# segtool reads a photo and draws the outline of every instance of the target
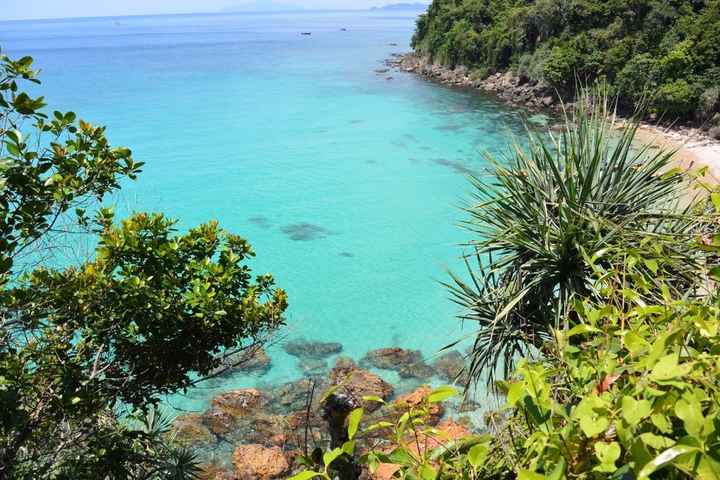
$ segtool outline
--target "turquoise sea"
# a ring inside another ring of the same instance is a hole
[[[455,320],[457,309],[441,284],[447,268],[462,269],[460,244],[471,237],[456,225],[463,217],[460,207],[469,189],[465,173],[484,169],[483,154],[506,152],[509,137],[524,132],[521,113],[475,93],[451,90],[400,72],[377,73],[391,53],[408,51],[416,14],[368,12],[310,12],[291,14],[243,14],[134,17],[0,23],[0,47],[13,56],[32,55],[42,69],[43,91],[51,108],[76,110],[84,119],[107,125],[112,142],[132,147],[136,159],[147,163],[143,174],[114,200],[119,210],[159,210],[181,219],[180,229],[213,219],[251,241],[258,255],[252,265],[257,272],[271,271],[290,298],[285,337],[342,342],[345,354],[359,360],[369,349],[392,346],[420,349],[430,358],[443,346],[472,331]],[[276,346],[269,350],[274,365],[265,376],[234,376],[169,400],[169,404],[191,410],[204,408],[212,394],[238,386],[268,385],[299,378],[298,361]]]

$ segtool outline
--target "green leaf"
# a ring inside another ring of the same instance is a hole
[[[419,467],[420,478],[423,480],[435,480],[437,476],[437,472],[432,466],[427,464],[424,464]]]
[[[611,473],[617,470],[616,462],[620,458],[621,452],[621,446],[616,442],[609,443],[601,442],[597,442],[594,446],[595,454],[600,462],[600,465],[595,467],[593,470],[607,473]]]
[[[720,213],[720,193],[714,192],[711,195],[711,200],[715,208],[716,212],[716,213]]]
[[[646,340],[636,333],[632,331],[630,331],[625,334],[624,338],[624,342],[625,346],[631,354],[637,354],[649,348],[650,344]]]
[[[363,401],[371,402],[375,402],[383,404],[386,402],[381,398],[377,396],[363,396],[361,397]]]
[[[709,274],[710,278],[717,282],[720,281],[720,266],[717,266],[710,269]]]
[[[690,453],[698,451],[698,448],[690,445],[677,445],[664,451],[644,466],[638,475],[638,480],[647,480],[650,476],[653,473],[672,463],[676,459],[681,456]]]
[[[661,357],[651,372],[649,378],[655,381],[661,381],[668,380],[682,376],[688,373],[692,365],[678,365],[679,356],[676,352],[662,357]]]
[[[644,263],[647,268],[654,274],[657,274],[658,270],[658,262],[654,259],[644,259]]]
[[[457,389],[450,386],[442,386],[432,391],[432,392],[428,397],[428,403],[436,403],[441,402],[449,398],[456,396],[458,393]]]
[[[320,473],[312,471],[303,471],[289,478],[289,480],[309,480],[316,477],[320,477],[324,476]]]
[[[672,433],[672,425],[669,420],[665,415],[661,414],[652,414],[651,417],[651,421],[656,428],[660,431],[664,433]]]
[[[354,454],[356,444],[354,440],[350,440],[346,442],[345,442],[342,447],[341,446],[343,452],[350,456]]]
[[[621,404],[622,406],[622,415],[625,420],[631,427],[636,425],[644,418],[648,416],[652,413],[652,404],[647,400],[636,400],[635,398],[628,396],[623,397]]]
[[[402,447],[398,447],[391,452],[388,456],[389,462],[405,466],[409,466],[414,463],[414,459],[410,453],[406,449]]]
[[[545,480],[545,477],[541,474],[533,472],[529,470],[519,470],[517,473],[517,479],[520,480]]]
[[[477,469],[482,465],[486,458],[488,454],[489,450],[489,446],[486,444],[479,444],[474,446],[468,451],[467,456],[468,461],[473,468]]]
[[[348,431],[349,439],[353,439],[355,436],[358,430],[360,422],[363,416],[364,412],[363,408],[357,408],[350,413],[348,417]]]
[[[506,396],[508,405],[511,407],[516,405],[526,394],[524,382],[517,381],[510,384],[507,395]]]
[[[323,462],[326,467],[329,467],[332,463],[334,461],[344,453],[344,451],[340,448],[335,448],[335,449],[329,452],[324,453],[323,456]]]
[[[548,474],[546,474],[545,480],[562,480],[565,478],[566,462],[564,457],[561,457],[553,470]]]
[[[703,431],[705,420],[702,411],[702,405],[694,396],[686,395],[675,403],[675,414],[683,421],[686,432],[694,437],[703,438]]]
[[[640,435],[640,440],[646,445],[651,447],[656,450],[661,450],[666,449],[671,447],[676,443],[672,439],[662,436],[654,434],[650,432],[647,432]]]

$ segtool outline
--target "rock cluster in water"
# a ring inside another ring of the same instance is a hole
[[[331,370],[326,367],[326,359],[342,351],[342,344],[294,340],[283,345],[283,349],[303,362],[321,362],[325,367],[317,367],[324,373],[275,386],[232,390],[214,397],[207,411],[182,415],[175,419],[173,429],[176,440],[202,453],[205,474],[202,478],[224,480],[238,480],[286,478],[299,468],[296,460],[308,447],[311,451],[316,445],[327,447],[329,433],[325,422],[320,416],[321,398],[330,387],[352,398],[363,407],[370,422],[392,417],[421,404],[431,391],[431,387],[421,384],[433,377],[449,382],[463,368],[463,356],[457,351],[441,355],[429,366],[419,351],[391,348],[370,351],[357,363],[349,357],[337,356]],[[442,405],[434,404],[430,411],[430,423],[448,432],[448,438],[468,432],[467,427],[443,417],[447,414]],[[395,387],[370,369],[394,371],[405,381]],[[268,356],[263,351],[255,351],[261,360]],[[256,369],[265,361],[250,363]],[[381,398],[385,403],[371,400],[366,397]],[[373,478],[388,478],[381,472]],[[377,431],[372,435],[381,436],[383,432]]]

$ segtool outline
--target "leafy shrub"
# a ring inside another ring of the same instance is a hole
[[[714,86],[704,91],[700,98],[700,112],[704,120],[711,120],[716,113],[720,112],[720,86]]]
[[[118,224],[112,210],[100,205],[106,195],[120,190],[120,183],[139,175],[142,164],[133,160],[130,149],[111,146],[104,129],[78,119],[74,112],[44,113],[44,100],[23,92],[27,82],[38,83],[30,56],[15,61],[0,54],[0,292],[0,479],[196,478],[195,455],[166,441],[166,429],[156,416],[148,418],[162,395],[186,390],[220,367],[222,357],[261,343],[269,333],[282,324],[287,297],[269,275],[253,276],[247,262],[254,254],[249,243],[210,222],[181,234],[176,231],[176,222],[158,214],[137,213]],[[86,236],[97,245],[93,257],[77,265],[44,260],[58,248],[57,236],[67,231]]]
[[[696,87],[690,84],[684,79],[680,79],[672,82],[661,85],[657,90],[652,100],[652,106],[655,111],[661,114],[668,114],[674,116],[684,116],[689,115],[697,109],[699,98],[698,91]]]
[[[685,187],[682,173],[669,167],[673,153],[633,147],[637,124],[627,124],[614,138],[611,134],[609,105],[602,95],[594,99],[586,97],[579,102],[575,118],[567,120],[564,132],[558,137],[545,138],[531,133],[528,150],[518,146],[510,159],[494,160],[490,178],[473,178],[474,199],[467,209],[469,216],[466,227],[477,240],[470,243],[471,253],[468,259],[469,281],[455,274],[449,286],[456,302],[463,308],[462,319],[477,326],[477,336],[471,356],[470,377],[478,379],[485,373],[500,369],[507,374],[514,359],[542,346],[551,335],[552,328],[572,328],[574,321],[568,310],[576,299],[596,295],[590,281],[593,271],[589,259],[602,255],[609,248],[622,245],[626,248],[641,248],[646,234],[654,231],[656,248],[678,249],[684,254],[673,256],[666,272],[646,269],[647,282],[661,274],[672,276],[670,284],[679,291],[691,290],[696,263],[703,261],[703,252],[681,247],[704,225],[677,209],[677,202]]]

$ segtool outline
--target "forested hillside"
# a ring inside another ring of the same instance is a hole
[[[713,121],[720,109],[720,1],[625,0],[435,0],[418,20],[413,45],[417,52],[431,57],[434,61],[451,66],[462,64],[476,69],[479,76],[510,69],[525,81],[544,82],[566,94],[572,92],[578,81],[586,82],[605,77],[625,108],[631,108],[643,97],[649,95],[652,113],[671,119],[679,118],[704,122]]]

